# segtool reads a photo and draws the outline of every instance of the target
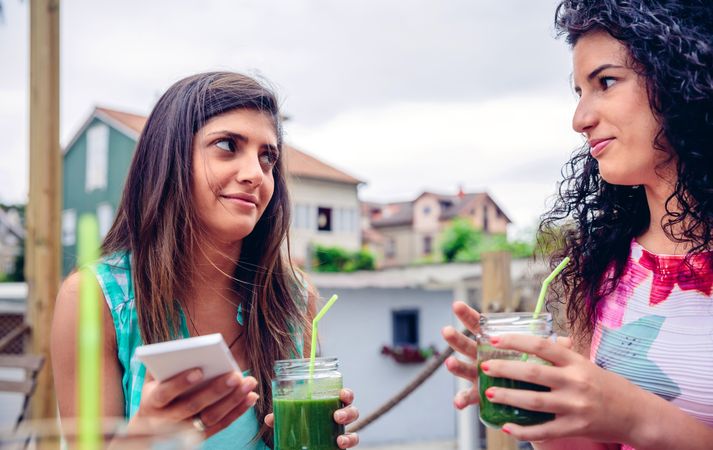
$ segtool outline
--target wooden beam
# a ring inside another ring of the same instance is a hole
[[[499,251],[484,253],[482,258],[483,272],[482,312],[486,314],[489,312],[495,312],[512,311],[514,307],[513,302],[513,293],[510,268],[511,266],[511,255],[507,252]]]
[[[29,2],[30,8],[30,130],[29,198],[26,221],[27,231],[25,246],[26,258],[25,273],[28,284],[28,320],[32,328],[31,348],[33,353],[44,356],[48,363],[39,374],[31,408],[33,418],[46,418],[56,416],[56,404],[52,380],[49,353],[50,328],[61,275],[60,262],[60,218],[62,189],[61,184],[61,155],[59,138],[59,0],[33,0]]]
[[[482,308],[484,313],[493,312],[499,312],[505,310],[512,310],[512,285],[510,269],[511,265],[511,255],[506,252],[490,252],[483,254],[483,289]],[[486,428],[487,450],[517,450],[517,444],[516,440],[497,429]]]

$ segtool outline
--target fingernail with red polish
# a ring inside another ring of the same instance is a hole
[[[491,343],[495,345],[496,344],[498,344],[500,340],[499,337],[491,337],[490,340]]]
[[[501,429],[504,433],[509,435],[511,434],[511,430],[506,426],[503,426]]]
[[[489,370],[489,366],[487,362],[482,362],[480,366],[482,371],[484,372],[488,372]]]
[[[492,399],[494,396],[494,391],[493,393],[492,389],[489,389],[485,391],[485,394],[488,399]]]

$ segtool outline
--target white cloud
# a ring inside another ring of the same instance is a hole
[[[567,93],[560,97],[516,96],[477,103],[400,103],[383,108],[348,111],[321,125],[309,126],[293,123],[286,124],[288,142],[342,168],[368,183],[362,190],[363,197],[374,200],[392,200],[412,197],[424,190],[454,193],[461,183],[467,190],[489,190],[519,226],[530,225],[543,210],[546,198],[553,193],[560,169],[573,148],[581,142],[569,125],[574,103]]]
[[[259,72],[273,82],[284,101],[284,112],[294,118],[288,125],[289,141],[369,182],[362,192],[368,198],[407,198],[424,189],[454,192],[459,183],[470,189],[488,189],[518,223],[529,223],[558,176],[559,167],[577,141],[568,126],[572,100],[568,92],[569,55],[565,43],[554,41],[551,22],[556,0],[537,2],[502,0],[495,2],[407,0],[366,0],[338,5],[324,0],[265,1],[261,0],[183,2],[128,0],[121,2],[72,1],[61,4],[61,141],[66,143],[96,104],[147,114],[159,95],[174,81],[192,73],[216,69]],[[5,23],[0,24],[0,133],[0,200],[22,201],[27,192],[27,100],[28,2],[4,2]]]

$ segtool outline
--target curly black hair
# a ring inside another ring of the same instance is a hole
[[[677,179],[674,191],[666,202],[666,214],[661,224],[671,240],[693,244],[686,257],[711,249],[713,221],[713,6],[709,0],[562,0],[555,13],[555,26],[559,36],[565,35],[570,46],[574,47],[581,36],[594,31],[605,31],[627,47],[633,69],[645,80],[650,107],[661,125],[653,143],[654,148],[668,153],[676,163]],[[624,270],[632,239],[642,234],[649,227],[650,215],[644,190],[637,186],[624,186],[607,183],[600,175],[597,161],[589,153],[590,147],[586,144],[574,152],[562,171],[563,178],[553,208],[542,217],[539,229],[540,245],[554,237],[559,244],[550,257],[553,266],[567,255],[572,260],[561,276],[562,281],[554,306],[566,302],[566,319],[576,336],[590,336],[594,325],[597,303],[615,288]]]

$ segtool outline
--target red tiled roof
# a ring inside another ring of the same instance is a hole
[[[95,111],[104,114],[126,126],[138,134],[140,134],[147,120],[145,116],[138,115],[124,112],[101,107],[96,107]]]
[[[439,220],[448,220],[461,214],[471,205],[474,200],[485,197],[490,199],[497,209],[500,214],[505,217],[507,223],[513,223],[505,214],[497,203],[485,192],[464,193],[461,195],[446,195],[425,191],[411,201],[395,202],[382,204],[372,203],[366,206],[362,205],[362,214],[367,214],[370,218],[371,226],[375,228],[380,228],[407,225],[413,223],[414,207],[414,203],[423,196],[428,195],[435,197],[438,201],[443,203]],[[379,210],[381,214],[372,215],[374,210]]]
[[[295,177],[301,177],[335,181],[350,184],[359,184],[364,182],[318,159],[285,143],[284,147],[286,158],[285,160],[289,174]],[[147,120],[145,116],[138,115],[115,110],[101,107],[96,107],[95,111],[105,115],[134,131],[138,134],[140,134]]]
[[[329,165],[318,159],[287,144],[282,146],[286,152],[286,164],[290,175],[297,177],[301,177],[332,180],[350,184],[359,184],[364,182],[334,167]]]

